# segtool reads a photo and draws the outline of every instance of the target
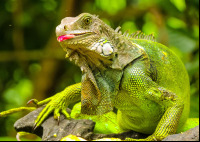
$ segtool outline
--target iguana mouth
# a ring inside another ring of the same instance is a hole
[[[58,36],[57,40],[59,41],[57,42],[62,42],[62,41],[74,38],[77,38],[88,35],[90,35],[94,32],[86,31],[82,32],[78,31],[70,31],[68,32],[64,35]]]
[[[71,34],[67,35],[62,35],[57,38],[58,42],[62,42],[62,41],[70,39],[75,37],[75,35]]]

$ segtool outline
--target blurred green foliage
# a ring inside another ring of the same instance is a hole
[[[61,19],[67,16],[76,16],[83,12],[87,12],[98,15],[105,22],[109,25],[114,28],[121,26],[123,33],[130,28],[130,34],[139,30],[147,34],[154,33],[157,41],[167,46],[177,54],[184,63],[189,74],[191,87],[191,108],[190,117],[199,117],[199,0],[122,0],[36,0],[0,0],[0,32],[0,95],[0,112],[15,107],[26,106],[26,102],[33,97],[39,100],[44,99],[60,91],[69,85],[80,82],[81,78],[81,74],[80,69],[68,60],[64,59],[64,53],[57,42],[55,34],[55,27],[60,23]],[[14,140],[16,133],[13,127],[14,122],[27,113],[18,113],[4,118],[0,118],[0,140]],[[36,138],[31,136],[27,138]]]

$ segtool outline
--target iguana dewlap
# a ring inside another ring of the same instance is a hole
[[[56,31],[57,39],[63,48],[67,53],[66,57],[74,61],[81,68],[82,74],[82,79],[81,83],[75,84],[68,87],[63,91],[43,101],[39,102],[33,99],[32,101],[38,105],[42,105],[48,103],[35,121],[35,127],[39,126],[46,117],[54,110],[54,118],[59,120],[60,112],[69,118],[69,114],[65,111],[67,106],[71,103],[81,100],[81,103],[75,105],[72,111],[71,117],[79,119],[93,119],[96,123],[94,132],[101,133],[116,133],[131,130],[147,134],[153,134],[143,140],[161,140],[171,134],[187,130],[198,125],[200,119],[188,119],[190,107],[190,87],[188,75],[183,63],[170,49],[161,44],[154,41],[152,35],[146,36],[139,32],[134,33],[129,36],[127,32],[122,35],[118,27],[115,31],[96,16],[87,13],[83,13],[76,17],[67,17],[62,20],[60,25],[57,26]],[[118,110],[116,115],[113,111],[114,107]]]

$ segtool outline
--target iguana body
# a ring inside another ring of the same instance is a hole
[[[131,130],[147,134],[153,134],[144,140],[161,140],[167,136],[174,133],[184,131],[198,125],[198,119],[188,119],[190,104],[190,86],[187,72],[181,60],[168,48],[163,45],[153,41],[151,36],[144,36],[143,34],[137,33],[130,36],[122,35],[117,29],[115,31],[95,16],[87,13],[83,13],[76,17],[70,17],[64,18],[56,29],[58,40],[70,59],[74,61],[81,68],[82,74],[82,82],[68,87],[63,91],[50,98],[40,102],[36,100],[31,100],[36,104],[41,105],[49,102],[37,118],[35,122],[35,127],[39,126],[46,117],[54,110],[54,118],[59,120],[60,111],[69,119],[69,116],[66,111],[66,107],[71,103],[81,100],[81,104],[77,104],[72,111],[72,118],[82,119],[85,118],[94,120],[97,124],[94,131],[100,133],[119,132]],[[113,111],[114,107],[118,109],[117,116]]]

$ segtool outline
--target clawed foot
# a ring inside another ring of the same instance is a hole
[[[70,119],[70,115],[67,113],[66,109],[68,105],[65,98],[61,93],[60,93],[56,94],[56,95],[46,99],[47,100],[44,100],[40,102],[37,102],[39,101],[35,99],[31,99],[27,104],[33,103],[37,105],[38,106],[40,106],[44,104],[48,103],[45,107],[40,113],[37,117],[34,124],[33,128],[33,132],[38,126],[40,126],[44,120],[48,117],[48,115],[54,111],[54,119],[57,119],[58,123],[59,126],[60,116],[60,112],[64,114],[67,119]]]

